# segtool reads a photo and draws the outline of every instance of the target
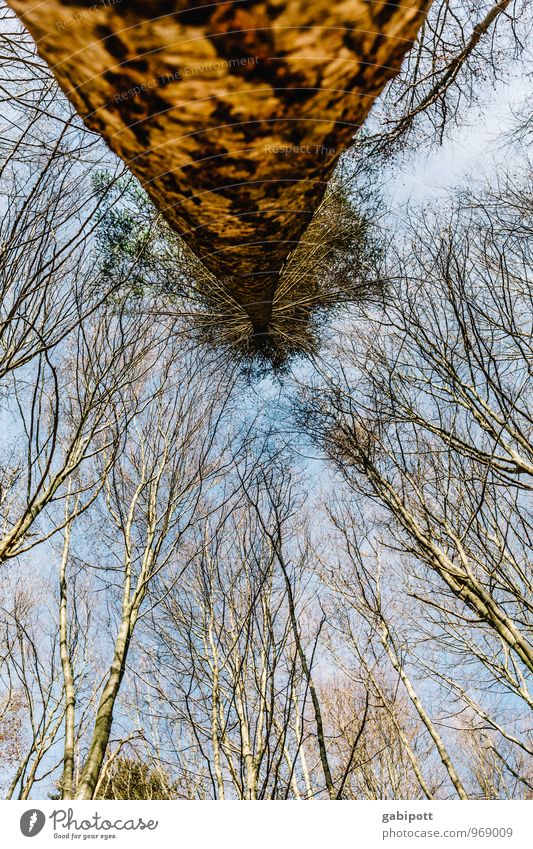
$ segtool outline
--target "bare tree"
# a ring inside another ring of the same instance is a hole
[[[39,595],[27,587],[27,581],[18,580],[3,581],[5,594],[1,611],[3,646],[1,665],[2,685],[6,693],[5,708],[21,719],[18,736],[13,726],[10,730],[13,748],[9,766],[14,767],[5,797],[27,799],[34,786],[48,777],[57,766],[57,752],[54,746],[60,738],[65,712],[57,650],[57,629],[50,616],[53,600],[51,587],[42,582]],[[73,627],[73,640],[78,637]]]
[[[164,604],[162,629],[160,614],[155,626],[160,637],[151,651],[164,660],[153,687],[155,704],[173,728],[180,728],[180,736],[190,733],[205,768],[205,780],[211,784],[213,797],[221,799],[234,795],[242,799],[300,796],[297,767],[298,747],[292,748],[293,736],[286,723],[294,721],[294,691],[302,685],[285,605],[285,592],[276,572],[272,549],[261,535],[253,516],[243,506],[234,505],[207,520],[198,538],[184,584],[176,589]]]
[[[188,529],[196,518],[196,508],[203,486],[209,481],[213,483],[227,459],[221,446],[215,439],[226,396],[219,381],[194,356],[176,366],[172,352],[154,361],[154,354],[161,352],[158,345],[146,354],[135,380],[131,381],[115,406],[115,421],[106,426],[106,443],[111,446],[100,450],[94,459],[103,485],[94,503],[97,519],[93,518],[94,511],[85,513],[83,522],[93,523],[100,554],[96,562],[90,552],[83,555],[84,570],[93,570],[109,594],[116,630],[112,640],[112,655],[97,705],[87,753],[75,792],[76,798],[93,798],[109,743],[114,709],[125,672],[129,649],[150,585],[165,571],[173,575],[172,580],[177,581],[181,570],[178,553]],[[60,574],[63,663],[66,689],[70,692],[69,734],[66,741],[63,793],[70,794],[73,783],[74,695],[67,640],[65,611],[68,606],[69,540],[69,519],[65,528],[65,547]],[[113,448],[117,443],[121,446],[120,456]]]
[[[213,798],[265,799],[270,798],[344,798],[347,780],[366,720],[367,709],[348,724],[353,735],[348,751],[334,746],[330,721],[324,716],[322,703],[333,684],[332,677],[322,665],[325,622],[311,568],[312,546],[303,518],[297,515],[302,503],[287,463],[271,458],[258,467],[255,457],[253,467],[239,465],[234,473],[238,481],[237,500],[215,509],[198,540],[184,584],[167,600],[154,626],[157,636],[153,645],[144,644],[150,664],[157,656],[159,672],[155,682],[145,681],[146,690],[152,693],[150,712],[158,715],[166,728],[166,749],[178,772],[188,770],[189,751],[194,764],[203,763],[203,792],[209,782]],[[358,690],[365,703],[364,689]]]
[[[530,572],[531,520],[528,498],[531,490],[532,420],[530,415],[532,306],[530,280],[531,221],[523,182],[509,179],[479,195],[468,191],[457,198],[447,221],[412,216],[404,246],[389,262],[389,285],[382,312],[365,311],[356,336],[342,338],[333,364],[318,364],[320,374],[300,409],[301,422],[320,444],[347,486],[347,500],[335,522],[346,548],[335,583],[370,627],[366,653],[376,640],[411,701],[459,796],[479,794],[483,782],[455,766],[458,734],[475,727],[477,752],[487,751],[482,729],[490,729],[492,753],[483,763],[499,792],[524,792],[531,780],[526,766],[531,747],[526,713],[532,708],[527,676],[532,669]],[[425,706],[418,682],[432,680],[445,704],[453,706],[453,738],[446,743]],[[505,716],[499,706],[505,694],[513,700],[513,716]],[[394,614],[394,597],[403,599],[401,611]],[[389,585],[386,593],[380,586],[385,574]],[[503,780],[493,777],[496,761]],[[447,669],[448,651],[456,661]]]
[[[531,290],[528,284],[528,221],[524,214],[524,196],[512,185],[501,195],[480,200],[462,197],[448,224],[437,229],[430,224],[418,226],[408,249],[412,259],[402,256],[391,284],[383,316],[368,315],[359,340],[346,339],[336,372],[325,373],[326,391],[310,395],[309,424],[348,483],[383,505],[396,520],[402,548],[430,566],[457,600],[493,631],[500,646],[510,649],[520,664],[533,669],[533,651],[528,637],[531,589],[526,566],[530,536],[530,521],[525,495],[531,489],[531,417],[529,412],[531,345]]]

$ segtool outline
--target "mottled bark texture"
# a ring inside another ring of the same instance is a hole
[[[195,0],[7,0],[36,40],[40,54],[52,68],[60,85],[89,128],[99,132],[136,175],[168,221],[250,317],[257,333],[267,329],[279,273],[308,225],[340,154],[346,149],[387,81],[396,74],[420,27],[430,0],[412,0],[407,4],[377,0],[251,0],[218,3]]]

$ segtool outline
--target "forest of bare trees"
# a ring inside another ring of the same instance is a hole
[[[76,115],[12,11],[0,8],[0,751],[2,796],[9,799],[533,799],[532,707],[533,361],[531,118],[518,106],[498,137],[498,153],[438,199],[393,206],[383,173],[399,180],[406,163],[452,139],[502,84],[531,78],[530,15],[521,0],[475,0],[470,4],[435,0],[410,54],[336,172],[304,243],[291,257],[282,300],[274,308],[277,332],[256,346],[189,247],[169,227],[123,164]]]

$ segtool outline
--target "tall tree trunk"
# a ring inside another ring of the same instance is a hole
[[[92,799],[95,793],[110,737],[114,708],[124,673],[126,660],[131,637],[131,627],[130,616],[126,614],[123,617],[115,645],[114,655],[109,674],[98,706],[94,730],[87,758],[83,768],[78,787],[75,795],[75,799]]]
[[[262,332],[268,325],[279,275],[321,200],[329,178],[342,152],[346,149],[385,85],[397,72],[424,19],[430,0],[415,0],[402,4],[381,0],[312,0],[258,0],[252,3],[232,2],[214,3],[201,0],[95,4],[93,0],[7,0],[37,41],[39,53],[50,65],[60,85],[89,128],[101,134],[142,183],[170,224],[185,240],[229,295],[248,315],[256,332]]]

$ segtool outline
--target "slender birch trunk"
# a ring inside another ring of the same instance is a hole
[[[437,749],[441,760],[460,799],[465,800],[469,798],[450,757],[442,739],[434,724],[425,709],[411,681],[399,660],[394,643],[386,623],[382,620],[380,632],[381,641],[393,667],[401,679],[412,702]]]
[[[63,550],[59,576],[60,603],[59,610],[59,634],[60,654],[65,694],[65,734],[62,784],[62,799],[69,800],[73,798],[74,788],[75,740],[75,712],[76,702],[74,678],[69,649],[68,630],[68,593],[66,576],[71,534],[72,523],[70,520],[65,526]]]
[[[99,702],[93,735],[87,758],[81,774],[79,785],[75,795],[75,799],[93,799],[104,760],[109,740],[112,724],[114,708],[124,673],[127,655],[131,638],[131,622],[130,617],[128,613],[122,620],[115,646],[115,651],[108,678]]]

